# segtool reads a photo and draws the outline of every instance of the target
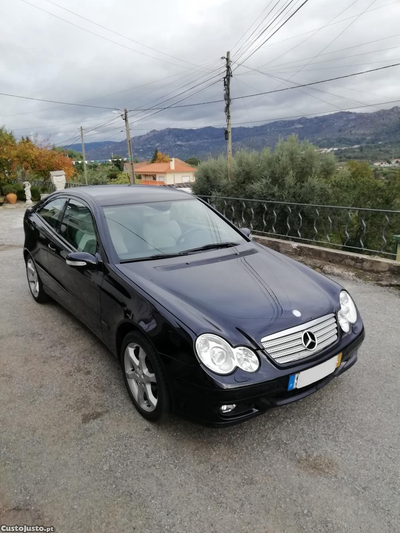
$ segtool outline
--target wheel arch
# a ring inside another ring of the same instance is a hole
[[[117,329],[115,343],[116,355],[119,360],[121,355],[120,353],[123,341],[126,336],[130,333],[138,333],[145,337],[147,341],[151,344],[157,353],[158,353],[153,343],[149,337],[143,330],[143,329],[138,326],[132,322],[126,321],[120,324]]]

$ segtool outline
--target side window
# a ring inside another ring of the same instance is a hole
[[[94,254],[96,254],[97,244],[93,220],[90,210],[86,206],[75,200],[70,199],[67,206],[61,223],[59,232],[61,236],[79,251],[82,251]]]
[[[50,225],[54,228],[56,227],[61,217],[62,212],[66,201],[65,198],[60,198],[52,201],[46,204],[38,212],[43,219]]]

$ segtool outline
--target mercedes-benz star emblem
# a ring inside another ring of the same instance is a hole
[[[317,339],[315,335],[312,331],[307,330],[303,333],[302,337],[302,341],[304,346],[307,350],[314,350],[317,346]]]

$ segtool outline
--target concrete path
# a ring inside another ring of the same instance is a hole
[[[174,416],[162,426],[149,424],[135,412],[125,391],[118,363],[97,339],[66,311],[56,304],[38,305],[31,298],[26,282],[21,248],[13,248],[22,244],[22,210],[0,211],[0,243],[7,244],[0,253],[0,523],[48,525],[63,533],[168,533],[275,533],[332,532],[393,533],[400,530],[400,300],[398,292],[359,282],[342,281],[356,298],[366,323],[367,337],[356,366],[315,395],[236,427],[220,430],[201,427]]]

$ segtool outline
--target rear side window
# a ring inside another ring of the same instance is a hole
[[[60,219],[66,200],[62,198],[58,198],[48,203],[38,211],[40,215],[48,224],[54,228],[56,227]]]
[[[59,230],[60,235],[77,250],[94,254],[96,253],[97,243],[92,215],[88,207],[81,203],[75,200],[69,200]]]

